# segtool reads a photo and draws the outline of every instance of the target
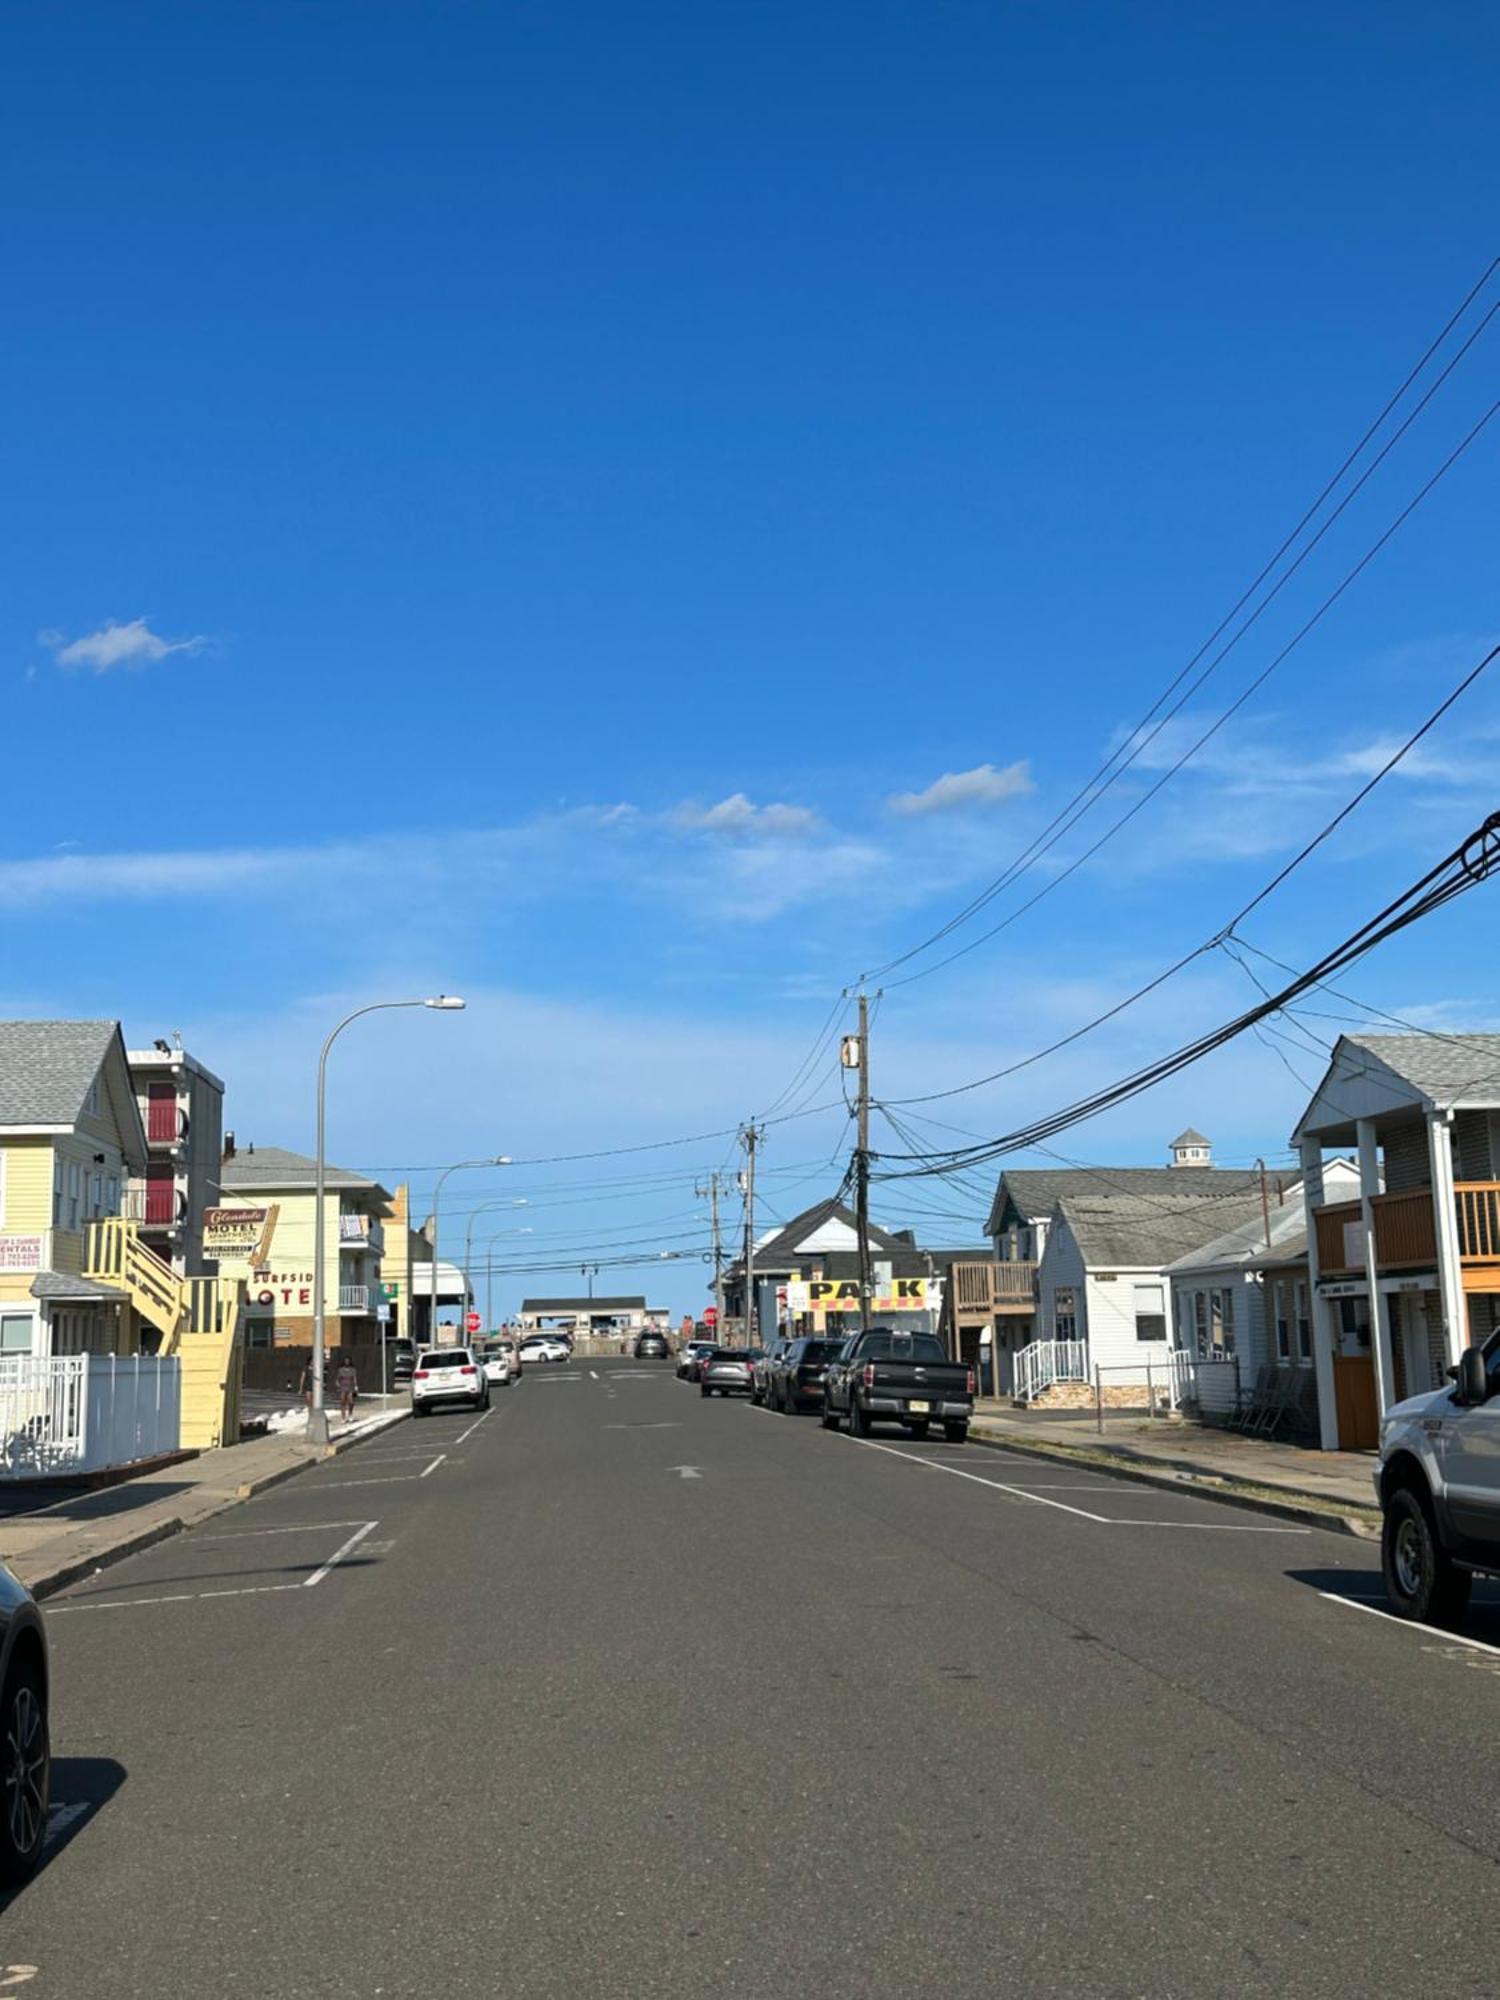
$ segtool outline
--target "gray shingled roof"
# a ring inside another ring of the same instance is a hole
[[[1222,1198],[1172,1204],[1156,1198],[1092,1191],[1065,1197],[1058,1205],[1090,1269],[1160,1269],[1258,1215],[1261,1206],[1258,1180],[1254,1189]],[[1183,1178],[1181,1171],[1170,1177]]]
[[[32,1296],[44,1300],[53,1299],[111,1303],[128,1301],[128,1294],[122,1290],[73,1275],[49,1270],[38,1273],[30,1288]]]
[[[1194,1128],[1188,1127],[1171,1143],[1173,1148],[1189,1145],[1208,1146],[1211,1142],[1201,1133]]]
[[[1421,1034],[1362,1034],[1341,1037],[1341,1044],[1366,1051],[1412,1084],[1418,1092],[1440,1105],[1450,1105],[1467,1091],[1485,1087],[1484,1095],[1493,1095],[1496,1084],[1500,1082],[1500,1034],[1477,1033],[1445,1038]]]
[[[1201,1202],[1219,1196],[1229,1197],[1260,1184],[1257,1169],[1154,1167],[1096,1167],[1061,1169],[1007,1169],[999,1181],[986,1228],[993,1234],[998,1226],[1003,1194],[1007,1191],[1025,1222],[1046,1221],[1059,1201],[1073,1195],[1131,1195],[1159,1202]]]
[[[220,1178],[222,1190],[242,1191],[287,1188],[312,1188],[316,1177],[316,1161],[312,1158],[280,1147],[258,1147],[237,1152],[221,1163]],[[375,1191],[387,1201],[391,1199],[387,1191],[367,1176],[325,1162],[325,1185],[330,1188]]]
[[[119,1030],[114,1020],[52,1021],[0,1021],[0,1126],[71,1125],[78,1119],[88,1092]]]

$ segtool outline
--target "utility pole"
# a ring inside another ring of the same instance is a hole
[[[711,1172],[707,1188],[695,1185],[695,1198],[708,1198],[710,1205],[714,1278],[715,1328],[721,1327],[724,1316],[722,1243],[719,1210],[720,1171],[716,1169]]]
[[[842,1060],[845,1067],[858,1067],[857,1144],[855,1157],[856,1199],[861,1331],[869,1331],[871,1319],[872,1281],[869,1236],[869,1117],[870,1099],[869,1074],[868,1000],[862,989],[858,997],[858,1031],[856,1037],[846,1038]],[[849,1044],[851,1039],[857,1044],[851,1063]]]
[[[757,1320],[754,1265],[754,1242],[755,1160],[759,1134],[753,1121],[741,1132],[741,1139],[746,1151],[746,1166],[741,1175],[741,1186],[744,1198],[744,1258],[743,1262],[745,1293],[744,1323],[746,1347],[755,1345]]]

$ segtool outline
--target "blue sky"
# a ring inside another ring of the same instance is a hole
[[[971,4],[242,6],[30,9],[9,19],[0,111],[7,283],[0,679],[8,691],[1,1004],[8,1013],[118,1013],[136,1036],[175,1028],[226,1077],[241,1139],[307,1145],[316,1041],[344,1005],[443,986],[469,994],[465,1016],[380,1015],[349,1033],[336,1063],[331,1149],[389,1174],[495,1149],[531,1160],[729,1128],[784,1090],[841,985],[925,935],[1023,849],[1219,622],[1493,255],[1495,20],[1468,6],[1220,10]],[[1219,926],[1495,636],[1496,423],[1242,713],[1111,845],[999,938],[881,1003],[875,1084],[893,1097],[948,1087],[1040,1047]],[[1489,811],[1500,685],[1486,685],[1249,930],[1294,959],[1340,937]],[[1496,395],[1491,327],[1249,638],[1111,796],[1123,807],[1258,671],[1434,471]],[[1235,1159],[1283,1147],[1318,1050],[1248,1043],[1061,1143],[1080,1159],[1152,1159],[1189,1118]],[[730,1154],[729,1141],[510,1173],[542,1246],[566,1259],[615,1239],[697,1245],[691,1175]],[[1251,988],[1215,959],[1067,1056],[932,1110],[973,1131],[1002,1130],[1238,1009]],[[1445,1024],[1495,1021],[1482,891],[1350,976],[1361,998]],[[848,1135],[841,1108],[772,1128],[764,1160],[773,1214],[816,1197]],[[882,1218],[968,1235],[979,1195],[949,1190]],[[626,1276],[696,1304],[698,1266]],[[623,1190],[594,1183],[655,1168],[677,1179]],[[1082,832],[1027,879],[1027,894],[1076,853]]]

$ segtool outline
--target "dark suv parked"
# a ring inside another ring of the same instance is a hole
[[[790,1414],[822,1407],[827,1364],[841,1349],[843,1342],[837,1338],[820,1336],[798,1338],[789,1342],[777,1357],[770,1378],[767,1400],[772,1408]]]

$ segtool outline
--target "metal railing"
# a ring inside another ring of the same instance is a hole
[[[370,1310],[370,1288],[363,1285],[343,1285],[339,1287],[338,1306],[339,1311],[364,1312]]]
[[[0,1355],[0,1480],[11,1481],[93,1472],[163,1455],[179,1449],[181,1414],[181,1367],[176,1357],[89,1355],[57,1356]]]
[[[1015,1358],[1014,1395],[1019,1401],[1030,1401],[1058,1381],[1089,1381],[1088,1348],[1086,1341],[1065,1340],[1032,1342],[1018,1352]]]

